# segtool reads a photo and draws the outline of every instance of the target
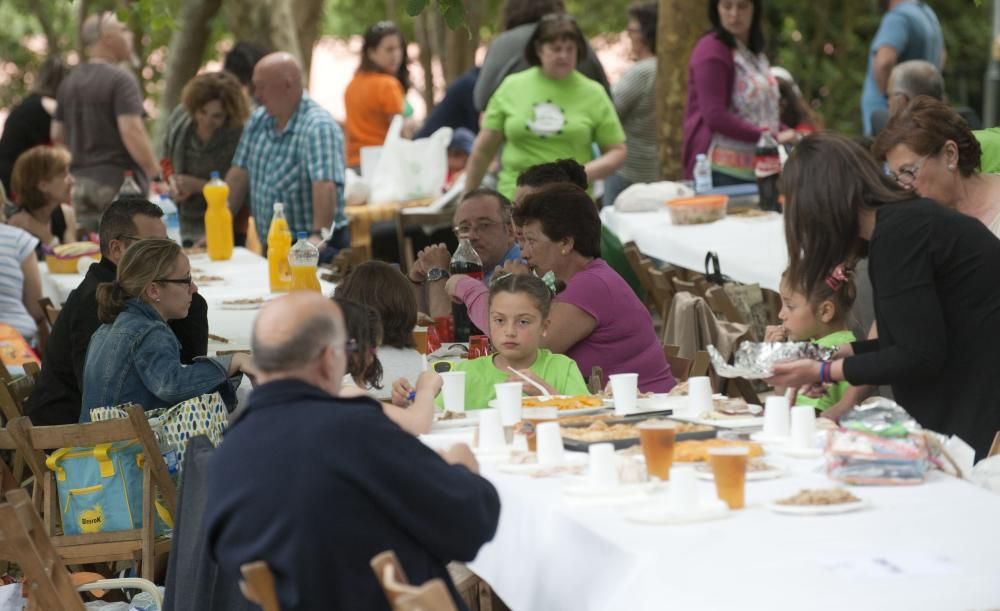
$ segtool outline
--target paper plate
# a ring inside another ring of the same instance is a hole
[[[473,411],[465,412],[465,418],[438,420],[438,415],[436,412],[434,421],[432,424],[432,430],[440,430],[460,428],[474,427],[478,425],[478,415]]]
[[[746,481],[758,481],[774,479],[781,477],[786,473],[785,470],[772,466],[772,468],[764,471],[748,471],[745,476]],[[699,464],[695,467],[697,478],[705,480],[714,481],[714,475],[709,466],[703,464]]]
[[[588,461],[588,456],[576,453],[565,453],[563,461],[561,465],[550,465],[544,466],[540,465],[536,462],[524,463],[512,463],[508,461],[503,461],[497,464],[498,470],[504,473],[513,474],[531,474],[544,469],[550,469],[556,466],[572,467],[585,465]]]
[[[264,301],[253,303],[228,303],[224,301],[219,303],[218,309],[223,310],[253,310],[260,309],[266,301]]]
[[[707,499],[701,501],[697,510],[691,512],[681,513],[674,512],[660,505],[651,505],[638,508],[626,514],[626,518],[630,521],[644,524],[659,525],[682,524],[720,519],[728,516],[730,511],[726,503],[718,499]]]
[[[580,483],[563,486],[561,490],[563,495],[572,497],[591,498],[626,497],[645,496],[664,486],[662,481],[648,481],[639,483],[621,484],[613,488],[596,488],[588,483]]]
[[[869,506],[869,502],[862,500],[855,502],[834,504],[832,505],[784,505],[773,502],[766,505],[769,510],[779,513],[790,515],[802,515],[806,516],[839,514],[861,510]]]

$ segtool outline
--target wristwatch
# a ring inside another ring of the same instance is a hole
[[[445,268],[436,267],[429,270],[426,276],[426,282],[432,282],[449,278],[450,274]]]

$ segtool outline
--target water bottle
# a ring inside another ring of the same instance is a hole
[[[482,281],[483,277],[483,263],[467,238],[462,238],[451,260],[449,270],[451,274],[464,274]],[[463,342],[469,341],[470,335],[482,334],[472,323],[464,303],[452,303],[452,314],[455,328],[454,335],[454,341]]]
[[[161,420],[157,419],[151,419],[150,425],[158,444],[169,475],[176,480],[180,464],[180,452],[178,446],[170,440]]]
[[[756,145],[754,171],[758,186],[759,202],[759,209],[767,211],[781,211],[778,202],[778,182],[781,170],[781,165],[777,141],[773,137],[768,129],[762,127],[762,133]]]
[[[693,173],[695,192],[700,194],[710,191],[713,187],[711,165],[705,154],[697,154]]]
[[[140,592],[131,598],[129,611],[158,611],[160,609],[152,595],[146,592]]]
[[[288,258],[291,275],[290,291],[305,290],[312,290],[321,293],[321,286],[319,282],[317,272],[319,257],[319,250],[308,241],[308,233],[300,230],[297,234],[297,242],[289,251]]]
[[[117,198],[125,196],[143,196],[143,193],[131,170],[124,170],[124,179],[117,194]]]
[[[179,221],[178,208],[171,198],[166,194],[161,194],[157,203],[159,207],[163,210],[163,219],[166,226],[167,234],[168,238],[175,241],[182,246],[182,241]]]

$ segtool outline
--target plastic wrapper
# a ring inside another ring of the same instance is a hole
[[[839,420],[841,426],[848,429],[875,434],[884,437],[903,437],[921,431],[921,427],[905,410],[902,406],[887,398],[875,397],[864,402],[846,412]]]
[[[773,372],[773,365],[778,362],[803,359],[820,360],[831,360],[837,348],[825,348],[809,342],[743,342],[736,351],[733,364],[730,366],[714,346],[708,346],[708,350],[714,369],[718,375],[728,378],[760,379],[770,377]]]
[[[827,475],[833,479],[856,485],[911,485],[923,483],[928,467],[928,453],[926,441],[922,433],[916,433],[901,437],[886,437],[867,432],[842,428],[829,433],[826,451]]]

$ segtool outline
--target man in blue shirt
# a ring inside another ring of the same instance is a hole
[[[931,63],[939,69],[943,68],[946,53],[940,24],[933,10],[920,0],[888,0],[888,10],[883,17],[878,30],[871,44],[867,72],[863,88],[861,104],[863,128],[866,136],[872,136],[871,117],[874,111],[887,108],[886,92],[891,71],[897,63],[920,58]]]
[[[336,222],[329,246],[339,249],[349,246],[348,222],[344,210],[345,163],[343,134],[331,115],[310,98],[303,88],[301,69],[294,57],[280,51],[266,56],[255,65],[253,80],[255,96],[260,104],[246,125],[226,179],[231,191],[230,206],[234,216],[242,207],[249,191],[249,200],[259,239],[265,245],[275,202],[282,202],[287,220],[293,235],[300,231],[308,232],[310,241],[318,245],[322,240],[322,231]]]

